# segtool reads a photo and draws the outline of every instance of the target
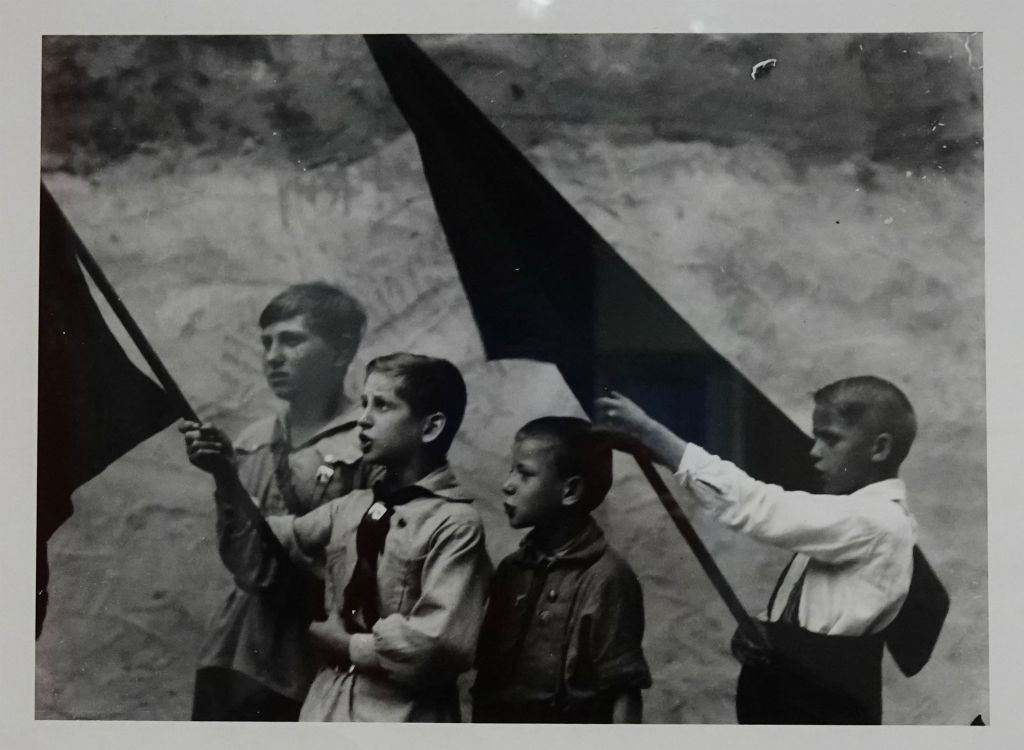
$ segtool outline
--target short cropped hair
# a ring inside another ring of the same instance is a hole
[[[258,321],[260,327],[265,328],[275,323],[301,315],[305,316],[305,321],[309,330],[319,336],[340,353],[345,353],[352,359],[366,330],[366,315],[360,303],[343,290],[324,281],[291,285],[275,296],[261,312]]]
[[[463,420],[467,401],[467,391],[464,379],[456,366],[444,359],[401,352],[375,358],[366,367],[366,377],[377,372],[397,379],[396,394],[408,404],[414,416],[423,417],[439,412],[446,416],[445,425],[434,446],[442,454],[447,452]]]
[[[548,416],[533,420],[522,427],[516,434],[516,441],[531,438],[549,441],[553,447],[555,469],[562,480],[574,476],[580,476],[583,483],[582,505],[581,509],[589,513],[598,507],[612,486],[612,451],[609,439],[593,430],[591,423],[580,418],[560,416]]]
[[[862,425],[869,420],[873,420],[873,427],[879,432],[889,433],[892,437],[892,451],[888,464],[894,468],[898,467],[907,456],[916,436],[917,424],[915,412],[907,396],[891,382],[875,376],[865,375],[842,379],[821,388],[814,395],[815,404],[831,406],[842,420],[851,425]]]

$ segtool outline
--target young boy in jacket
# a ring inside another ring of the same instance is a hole
[[[477,655],[478,674],[473,689],[473,720],[477,722],[578,723],[640,722],[642,714],[641,690],[652,684],[641,646],[644,624],[641,586],[627,563],[609,547],[591,514],[606,496],[612,482],[611,449],[592,430],[585,420],[567,417],[545,417],[528,423],[515,435],[510,473],[503,487],[506,511],[513,529],[530,529],[519,549],[501,562],[494,577]]]

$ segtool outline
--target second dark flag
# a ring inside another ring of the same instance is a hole
[[[522,358],[554,363],[583,407],[589,410],[595,396],[610,387],[623,392],[676,432],[735,462],[758,478],[794,489],[812,489],[815,479],[808,453],[811,440],[746,378],[711,346],[610,246],[408,36],[366,36],[368,44],[395,101],[415,135],[434,202],[489,359]]]

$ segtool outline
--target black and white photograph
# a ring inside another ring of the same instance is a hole
[[[700,17],[663,29],[415,32],[415,25],[241,29],[178,27],[170,33],[54,29],[38,37],[38,220],[32,218],[33,359],[34,528],[19,532],[35,596],[8,619],[35,630],[30,680],[19,688],[35,732],[110,722],[202,724],[225,742],[253,721],[279,734],[284,723],[493,724],[504,739],[528,725],[644,724],[679,727],[678,743],[696,726],[769,725],[995,727],[993,672],[1014,663],[990,653],[990,622],[1003,607],[989,558],[1002,530],[992,520],[993,401],[987,200],[1001,163],[986,141],[991,98],[982,25],[830,31],[720,28]],[[540,30],[559,1],[519,0],[515,12]]]
[[[914,34],[437,35],[53,37],[43,38],[39,455],[71,458],[61,468],[39,461],[39,582],[36,714],[38,718],[217,720],[966,724],[987,715],[982,35],[967,32]],[[101,315],[107,281],[143,338],[117,342]]]

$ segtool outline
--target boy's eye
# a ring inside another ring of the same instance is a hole
[[[388,402],[378,397],[374,397],[371,401],[372,408],[377,411],[386,411],[391,408],[391,404]]]

